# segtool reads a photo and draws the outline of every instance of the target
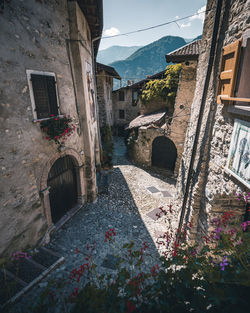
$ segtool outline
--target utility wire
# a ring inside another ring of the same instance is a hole
[[[187,16],[170,21],[160,24],[145,28],[133,31],[132,31],[125,33],[119,34],[112,36],[101,37],[101,39],[106,39],[118,37],[122,36],[126,36],[132,34],[141,32],[149,30],[160,27],[173,23],[176,23],[178,25],[177,21],[181,21],[191,17],[197,16],[199,14],[206,13],[212,10],[214,10],[214,8],[210,8],[212,9],[205,10],[198,13],[197,13]]]

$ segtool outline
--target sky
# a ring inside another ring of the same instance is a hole
[[[100,51],[114,45],[125,46],[144,46],[163,37],[168,35],[179,36],[187,39],[194,38],[202,33],[204,14],[198,12],[204,11],[206,7],[206,0],[103,0],[103,10],[104,18],[103,37],[112,36],[153,26],[195,14],[193,17],[174,23],[157,28],[129,35],[103,39],[101,40]]]

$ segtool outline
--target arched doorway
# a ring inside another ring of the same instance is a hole
[[[57,222],[71,209],[77,204],[77,186],[76,171],[73,158],[67,155],[56,160],[49,172],[47,183],[48,187],[50,187],[49,192],[49,196],[52,222],[55,224]]]
[[[152,145],[152,165],[157,167],[164,168],[169,170],[174,171],[176,159],[177,157],[177,150],[174,143],[168,138],[164,137],[165,136],[161,136],[155,138]]]

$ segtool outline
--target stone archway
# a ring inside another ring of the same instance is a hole
[[[54,164],[56,164],[57,160],[68,157],[72,160],[72,165],[74,168],[75,175],[76,195],[75,194],[76,200],[76,204],[80,205],[85,202],[85,188],[83,166],[83,162],[79,154],[75,150],[71,149],[67,149],[62,152],[58,152],[54,157],[49,160],[45,167],[41,178],[40,191],[43,201],[44,211],[47,221],[49,227],[54,225],[54,221],[52,219],[50,192],[51,185],[50,187],[48,183],[49,179],[49,175]]]
[[[167,169],[173,172],[174,172],[175,164],[177,156],[177,150],[175,144],[169,138],[162,136],[160,136],[155,138],[152,144],[152,166],[154,166]]]

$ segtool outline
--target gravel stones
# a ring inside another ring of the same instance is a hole
[[[109,181],[106,190],[99,195],[96,203],[88,203],[81,208],[61,229],[54,234],[48,247],[60,254],[65,258],[65,263],[56,270],[46,277],[46,282],[50,280],[60,280],[69,276],[70,271],[84,263],[84,254],[74,252],[78,249],[82,252],[87,253],[86,246],[95,243],[95,250],[93,254],[93,259],[97,266],[96,270],[101,274],[109,271],[114,272],[111,268],[114,260],[113,256],[118,254],[119,250],[104,242],[105,234],[110,228],[114,228],[117,234],[115,238],[117,246],[121,247],[126,243],[134,241],[136,249],[142,248],[143,241],[149,246],[148,252],[148,256],[145,256],[145,263],[150,267],[158,262],[160,252],[157,248],[156,241],[157,240],[156,233],[168,231],[169,227],[175,228],[177,225],[177,214],[173,211],[157,220],[154,220],[146,214],[154,209],[162,207],[167,211],[172,198],[165,198],[161,192],[154,194],[150,193],[146,188],[151,185],[160,191],[166,190],[173,195],[175,192],[175,187],[173,179],[155,177],[154,174],[133,165],[126,159],[123,139],[118,138],[115,142],[115,164],[113,170],[109,172],[109,176],[105,182]],[[27,308],[26,303],[31,301],[31,297],[36,299],[42,288],[36,286],[25,296],[21,300],[16,306],[16,312],[27,312]],[[104,261],[107,255],[109,260],[107,264],[109,268],[103,267]],[[168,223],[171,219],[171,225]]]

